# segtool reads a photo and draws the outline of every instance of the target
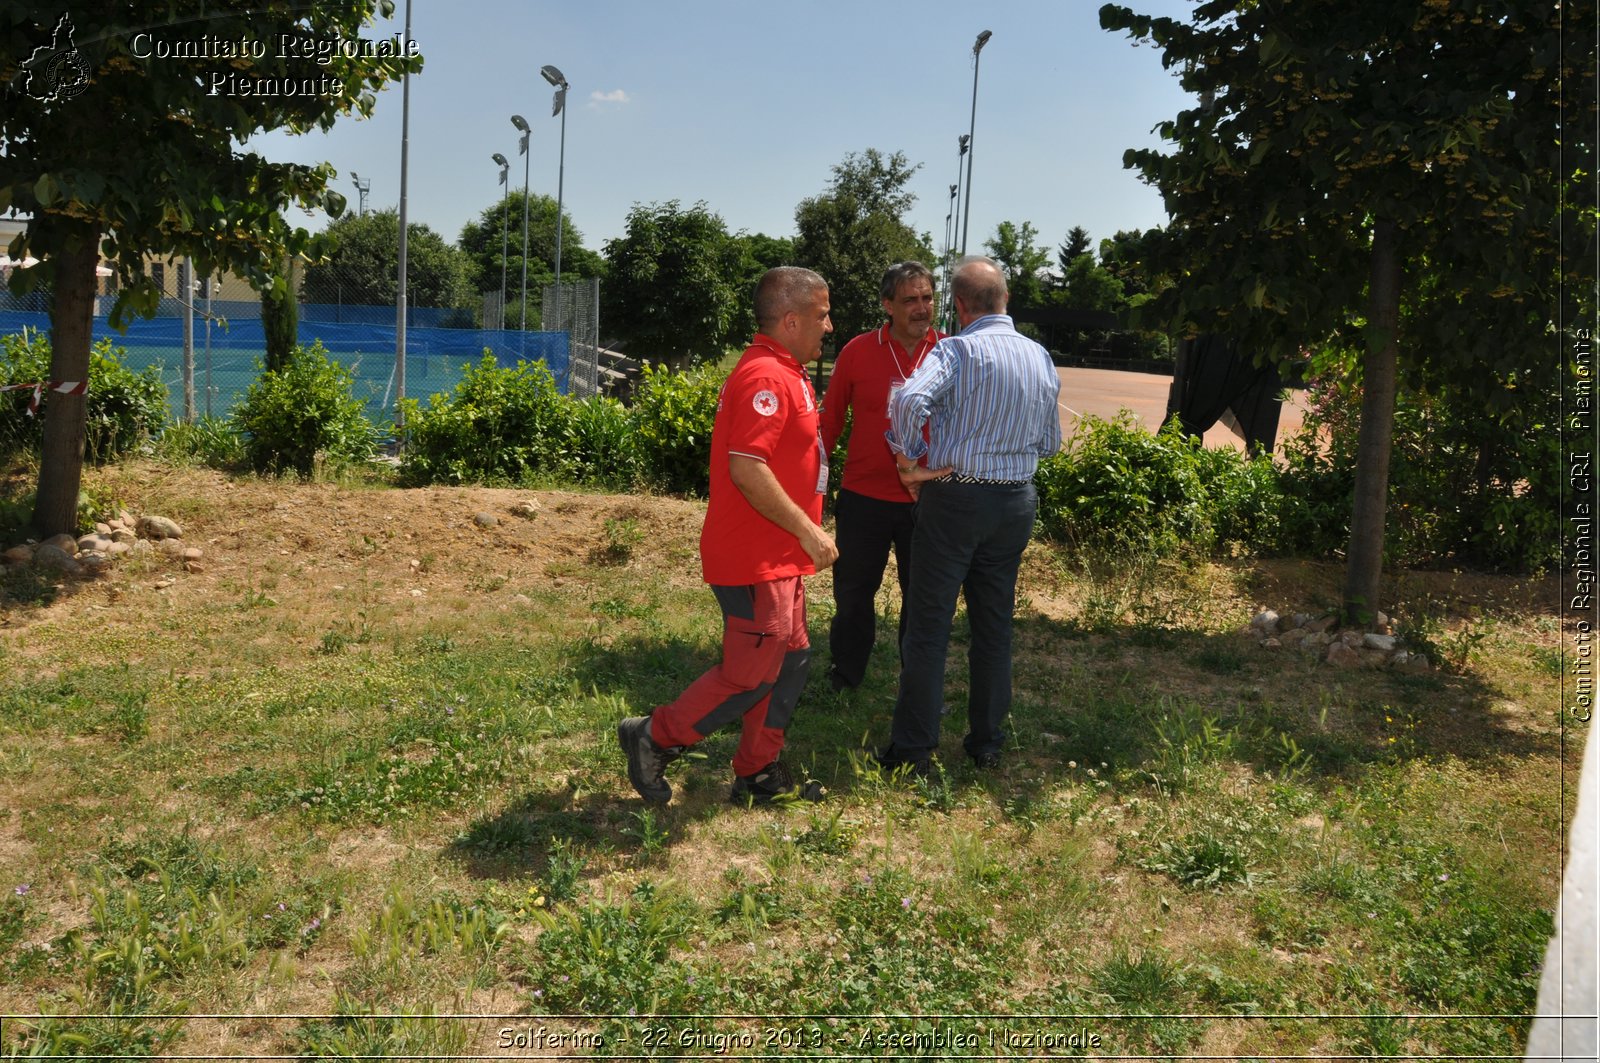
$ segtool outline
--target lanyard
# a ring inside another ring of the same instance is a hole
[[[886,323],[883,327],[883,343],[888,349],[901,385],[920,367],[921,361],[934,344],[929,342],[927,332],[918,344],[916,353],[908,352],[911,358],[909,370],[903,367],[895,342]]]

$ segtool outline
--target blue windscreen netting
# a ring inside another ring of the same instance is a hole
[[[562,332],[529,332],[408,326],[406,336],[406,396],[424,399],[454,389],[466,364],[479,362],[487,352],[506,368],[522,362],[544,361],[565,392],[569,362],[569,334]],[[259,374],[265,350],[263,327],[259,319],[232,318],[225,327],[213,323],[208,340],[204,321],[197,317],[194,327],[195,403],[199,415],[227,416]],[[319,340],[332,358],[351,369],[355,376],[354,394],[367,403],[368,417],[378,423],[392,419],[396,390],[396,328],[390,325],[302,320],[297,328],[300,343],[307,345]],[[126,351],[125,364],[136,371],[150,365],[159,365],[175,418],[183,413],[183,322],[175,317],[136,318],[123,334],[110,327],[106,317],[94,318],[94,342],[107,338]],[[0,335],[24,330],[50,332],[49,316],[40,312],[0,311]]]

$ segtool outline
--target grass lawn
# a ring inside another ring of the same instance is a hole
[[[372,1056],[1139,1056],[1454,1055],[1520,1057],[1559,880],[1562,784],[1576,790],[1576,760],[1562,773],[1558,602],[1551,582],[1437,573],[1398,573],[1392,603],[1403,628],[1443,665],[1431,671],[1340,671],[1238,633],[1256,609],[1317,610],[1336,599],[1338,568],[1304,561],[1169,562],[1134,556],[1085,565],[1036,542],[1026,562],[1017,628],[1015,738],[1001,770],[978,774],[960,754],[961,723],[946,727],[942,782],[891,780],[862,763],[862,745],[886,736],[895,685],[893,648],[880,643],[863,689],[834,696],[825,687],[828,577],[809,583],[814,664],[786,755],[829,786],[827,802],[749,811],[726,802],[733,734],[717,734],[671,770],[673,804],[650,810],[629,788],[613,725],[672,697],[714,659],[718,611],[697,577],[697,503],[563,492],[277,483],[134,463],[91,472],[91,493],[177,518],[207,554],[197,574],[162,560],[127,561],[102,580],[59,588],[11,570],[0,589],[0,1011],[0,1054]],[[964,706],[965,635],[959,618],[947,684],[957,722]],[[539,516],[519,522],[509,504],[532,498]],[[882,631],[893,630],[895,600],[884,590]]]

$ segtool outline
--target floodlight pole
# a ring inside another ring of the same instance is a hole
[[[952,253],[956,250],[954,240],[961,227],[963,196],[961,191],[965,188],[964,161],[969,149],[970,135],[963,134],[958,137],[958,158],[957,171],[958,181],[955,187],[955,198],[954,205],[955,223],[952,233],[952,241],[948,250]]]
[[[404,424],[404,403],[406,391],[406,350],[408,267],[407,182],[408,178],[410,74],[408,69],[403,78],[402,135],[398,221],[399,229],[396,348],[396,397],[395,416],[396,434],[399,440],[403,440]],[[406,0],[404,38],[408,52],[410,48],[412,4],[410,0]]]
[[[944,304],[953,305],[949,293],[951,269],[951,256],[954,233],[953,221],[958,211],[957,200],[959,181],[949,186],[949,208],[947,212],[944,244],[941,259],[941,272],[943,292],[942,297]],[[940,317],[947,317],[947,307],[942,305]]]
[[[500,311],[498,327],[502,332],[505,328],[505,305],[507,280],[509,188],[508,183],[509,162],[501,153],[494,153],[492,158],[499,166],[499,184],[506,189],[502,201],[502,275]]]
[[[185,424],[193,424],[196,416],[194,377],[195,364],[194,349],[194,304],[195,292],[193,260],[186,257],[180,262],[179,289],[183,313],[183,419]]]
[[[528,238],[529,200],[529,172],[531,128],[520,114],[511,116],[512,123],[521,133],[519,148],[525,164],[524,201],[521,298],[519,330],[526,331]]]
[[[556,218],[555,270],[556,302],[556,329],[561,330],[564,318],[562,292],[562,256],[564,169],[565,108],[564,104],[569,85],[561,71],[554,66],[547,64],[541,68],[541,74],[547,82],[556,88],[553,100],[553,115],[561,116],[561,126],[558,171],[558,206]]]
[[[975,120],[979,67],[982,49],[992,35],[991,30],[984,30],[977,37],[973,46],[974,66],[974,77],[971,112],[967,145],[968,149],[966,184],[966,207],[962,230],[961,252],[964,258],[966,254],[970,220],[972,169],[973,156],[972,145],[975,134]]]

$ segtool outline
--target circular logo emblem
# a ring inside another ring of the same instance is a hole
[[[90,73],[88,65],[75,49],[58,54],[50,60],[46,72],[46,78],[58,99],[69,99],[80,95],[88,86]]]
[[[753,399],[753,407],[758,414],[768,417],[772,416],[779,410],[779,403],[777,397],[772,391],[764,389],[756,393]]]

